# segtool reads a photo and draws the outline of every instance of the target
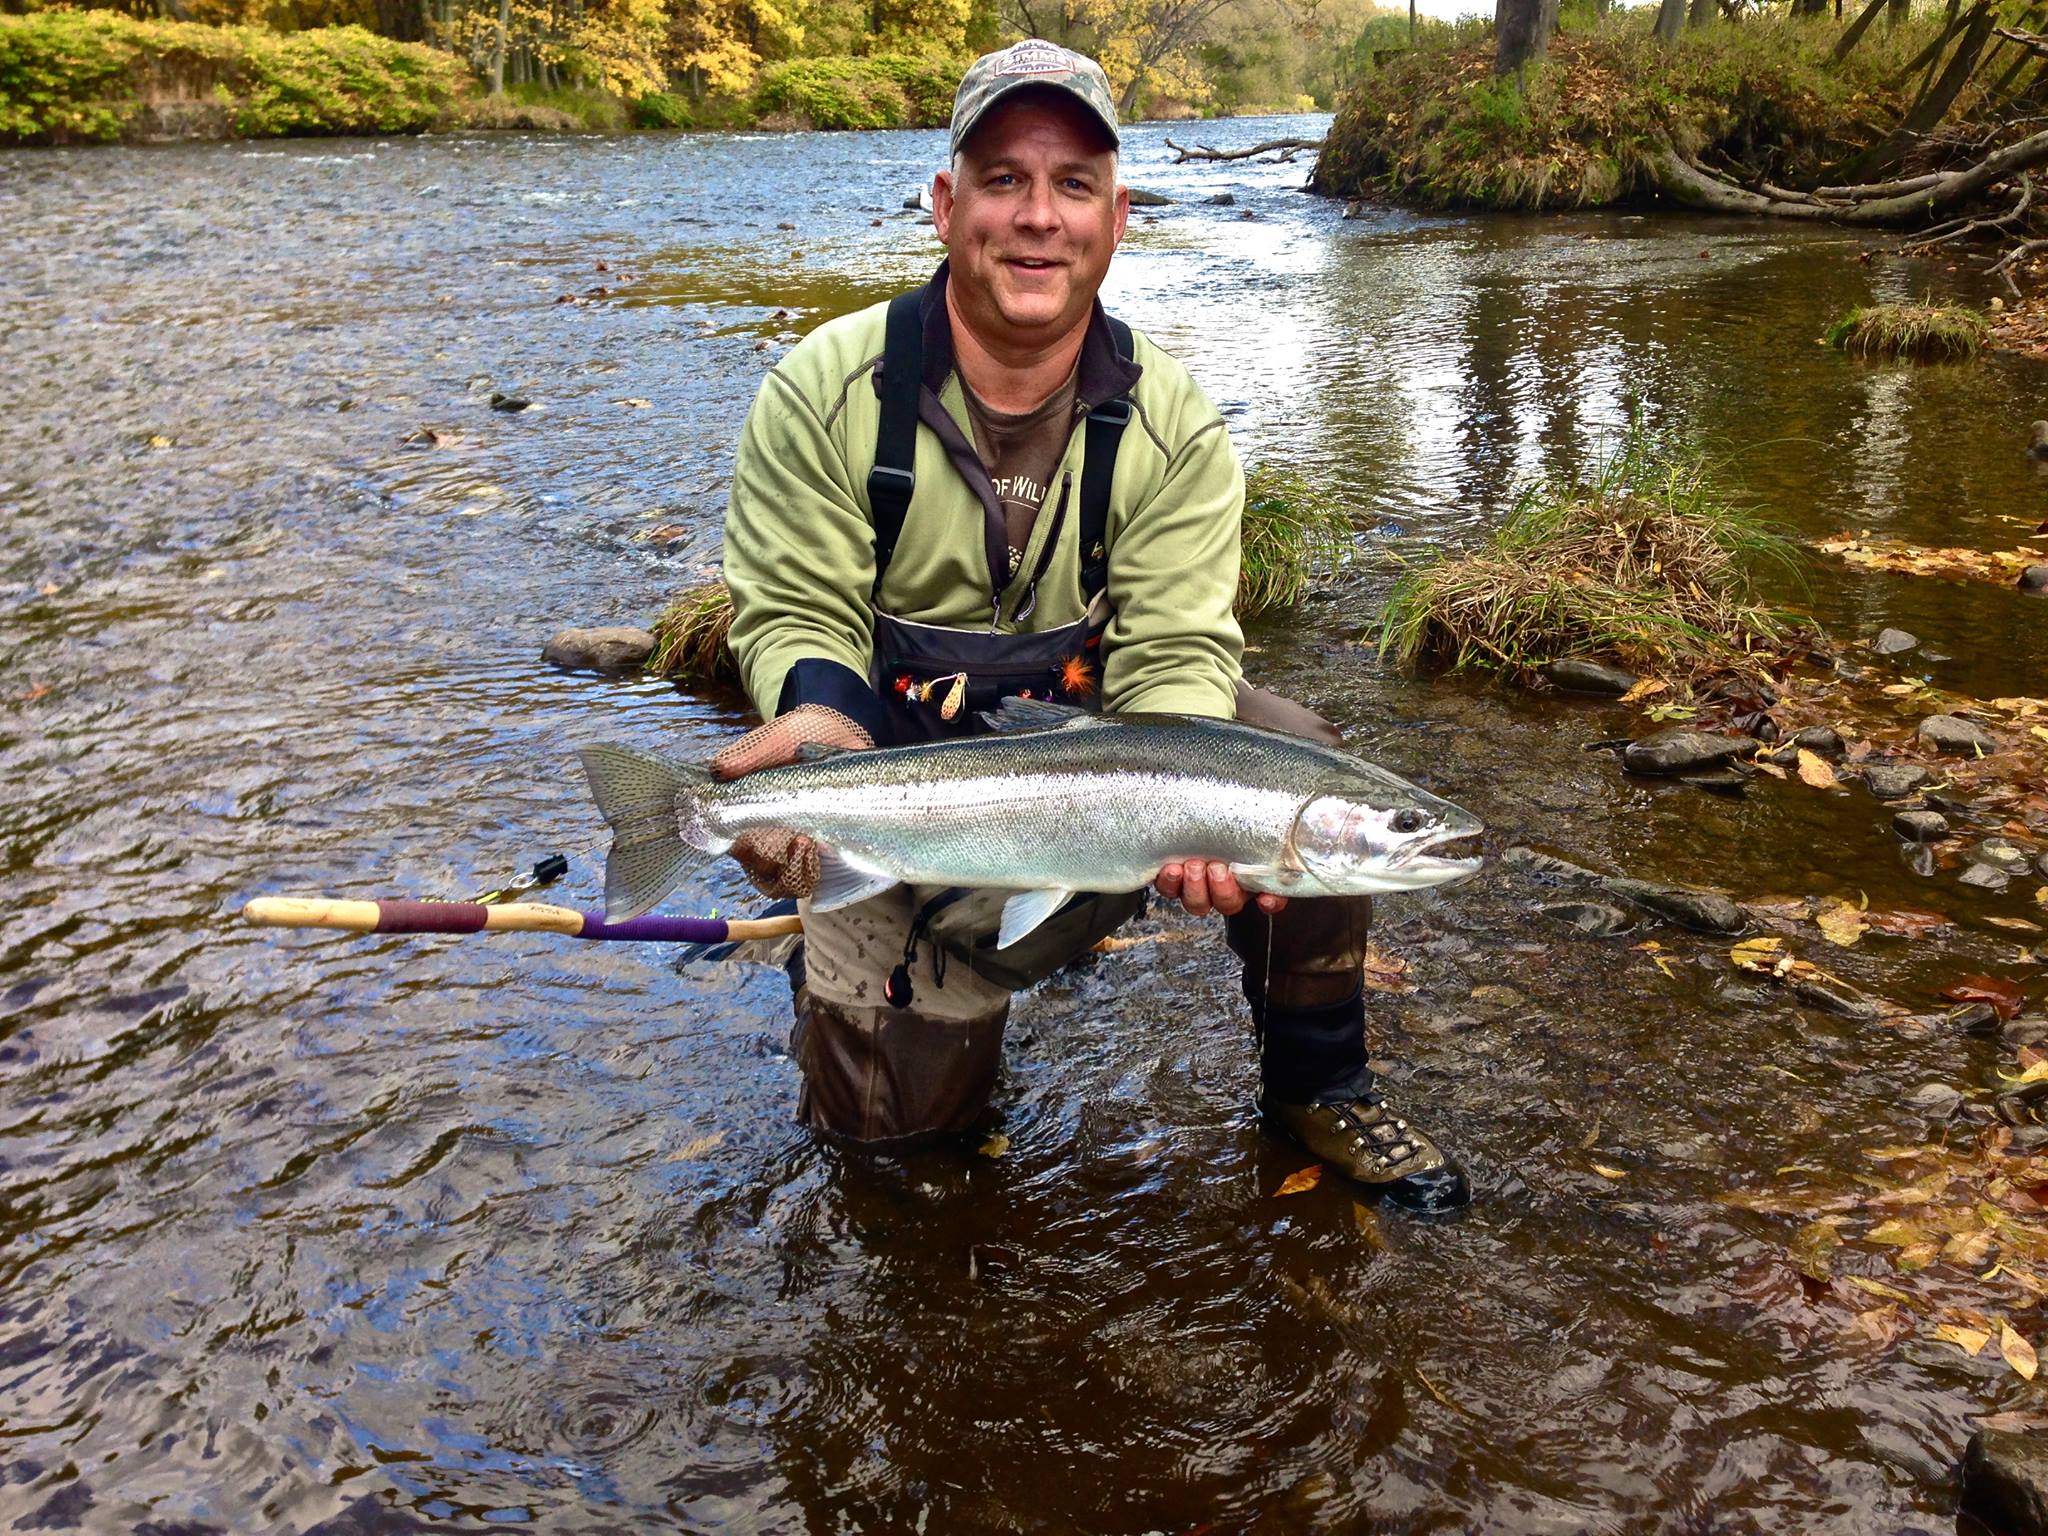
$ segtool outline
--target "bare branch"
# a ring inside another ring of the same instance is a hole
[[[1170,138],[1164,139],[1165,146],[1177,152],[1176,164],[1191,161],[1235,161],[1275,152],[1280,160],[1289,160],[1302,151],[1322,148],[1324,141],[1320,139],[1289,138],[1268,141],[1246,148],[1226,151],[1200,145],[1182,146]]]

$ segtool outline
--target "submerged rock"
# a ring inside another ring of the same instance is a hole
[[[1235,206],[1235,195],[1229,192],[1220,192],[1205,199],[1206,203],[1213,206]]]
[[[1937,865],[1932,847],[1925,843],[1902,843],[1898,846],[1902,861],[1911,872],[1921,878],[1930,878],[1936,873]]]
[[[1950,1027],[1961,1033],[1988,1037],[2000,1034],[2000,1015],[1989,1003],[1976,1002],[1961,1005],[1950,1010],[1946,1016],[1946,1021]]]
[[[1555,903],[1538,909],[1542,914],[1562,921],[1593,937],[1607,937],[1625,931],[1635,924],[1629,914],[1614,906],[1594,902]]]
[[[1904,764],[1873,764],[1865,767],[1863,774],[1865,782],[1873,796],[1882,801],[1902,799],[1912,794],[1929,780],[1928,771],[1916,765]]]
[[[1809,1005],[1838,1016],[1854,1020],[1873,1020],[1882,1016],[1883,1011],[1877,1001],[1845,983],[1796,972],[1788,978],[1788,985],[1799,1000]]]
[[[1938,812],[1930,810],[1906,810],[1895,814],[1892,824],[1895,834],[1909,842],[1922,843],[1937,841],[1949,834],[1950,828],[1947,819]]]
[[[1739,934],[1746,926],[1746,916],[1736,903],[1719,892],[1610,877],[1602,882],[1604,888],[1680,925],[1699,931],[1720,934]]]
[[[2048,458],[2048,421],[2037,421],[2031,424],[2030,433],[2029,452],[2033,457]]]
[[[1655,776],[1665,776],[1716,768],[1753,750],[1755,745],[1751,738],[1720,735],[1671,727],[1631,742],[1622,755],[1624,766],[1631,772]]]
[[[1915,734],[1919,741],[1932,749],[1946,753],[1968,756],[1994,753],[2000,745],[1991,733],[1973,722],[1951,715],[1935,715],[1922,720]]]
[[[1963,1460],[1961,1500],[1962,1510],[1978,1519],[1999,1536],[2048,1536],[2048,1435],[1980,1429],[1969,1440]]]
[[[1543,676],[1556,687],[1566,691],[1613,697],[1624,695],[1641,681],[1637,675],[1621,667],[1585,658],[1567,658],[1551,663],[1542,669]]]
[[[1831,760],[1840,758],[1845,750],[1845,745],[1839,733],[1832,728],[1824,725],[1816,725],[1803,728],[1793,735],[1792,744],[1797,747],[1806,749]]]
[[[1174,200],[1158,193],[1143,189],[1133,187],[1128,189],[1130,206],[1137,207],[1173,206]]]
[[[2011,873],[2025,873],[2030,865],[2029,855],[2017,845],[2003,838],[1988,838],[1974,850],[1974,857],[1993,864]]]
[[[2048,593],[2048,564],[2036,564],[2026,568],[2017,581],[2021,590],[2034,593]]]
[[[1920,643],[1917,637],[1908,632],[1888,627],[1880,630],[1870,643],[1871,650],[1878,655],[1892,655],[1903,654],[1916,648]]]
[[[1971,863],[1959,877],[1959,883],[1965,886],[1994,892],[2003,891],[2010,884],[2011,876],[2003,869],[1993,863]]]
[[[1504,866],[1523,869],[1534,873],[1570,879],[1599,880],[1603,878],[1597,872],[1572,863],[1564,859],[1524,845],[1517,845],[1506,850],[1499,860]]]
[[[558,633],[548,641],[542,652],[542,662],[574,670],[624,671],[637,669],[644,665],[656,645],[654,636],[646,630],[620,626],[590,628],[571,628]]]
[[[1949,1083],[1931,1081],[1920,1086],[1908,1095],[1905,1102],[1914,1109],[1939,1119],[1951,1119],[1962,1106],[1964,1095]]]

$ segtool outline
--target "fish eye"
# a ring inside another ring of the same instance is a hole
[[[1390,825],[1394,831],[1401,833],[1413,833],[1421,830],[1428,824],[1429,818],[1422,811],[1410,808],[1399,811],[1391,819]]]

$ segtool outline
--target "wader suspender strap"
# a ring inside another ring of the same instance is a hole
[[[1085,606],[1106,588],[1108,564],[1107,525],[1113,475],[1121,437],[1132,416],[1133,407],[1128,397],[1118,397],[1095,407],[1087,417],[1080,508],[1081,587]],[[1130,327],[1111,316],[1108,322],[1118,357],[1127,362],[1132,359],[1133,343]]]
[[[914,460],[923,357],[920,289],[895,297],[887,310],[879,399],[876,459],[866,482],[874,525],[875,578],[872,593],[876,594],[900,536],[915,489]],[[1087,416],[1080,498],[1081,580],[1084,601],[1089,602],[1107,586],[1107,525],[1113,475],[1120,441],[1134,409],[1126,396],[1098,404]],[[1110,316],[1108,323],[1118,357],[1128,362],[1134,353],[1130,326]]]
[[[914,463],[923,356],[920,305],[925,290],[919,289],[893,298],[887,311],[882,372],[879,385],[879,418],[875,462],[866,481],[874,525],[875,576],[871,596],[877,593],[899,537],[915,490]]]

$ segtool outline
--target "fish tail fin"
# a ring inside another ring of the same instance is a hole
[[[625,746],[605,743],[584,748],[580,754],[596,802],[615,836],[607,861],[605,902],[607,919],[622,920],[649,913],[691,870],[731,845],[711,831],[704,820],[706,792],[713,781],[708,769]]]

